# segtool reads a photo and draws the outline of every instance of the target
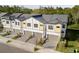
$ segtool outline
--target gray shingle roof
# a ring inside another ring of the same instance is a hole
[[[29,14],[24,14],[22,15],[18,18],[18,20],[23,21],[32,16]]]
[[[18,20],[22,21],[34,16],[41,15],[39,14],[25,14],[21,15],[18,19]]]
[[[23,14],[21,13],[14,13],[10,15],[10,19],[13,20],[18,18]]]
[[[13,16],[17,18],[18,17],[23,14],[21,13],[14,13],[10,16]]]
[[[10,18],[11,14],[9,13],[6,14],[1,17],[5,17],[3,18],[10,20]]]
[[[43,19],[42,15],[37,15],[39,16],[34,16],[32,17],[39,21],[45,24],[46,23],[47,23],[45,19],[44,21],[44,17]]]
[[[0,17],[1,17],[6,14],[8,13],[0,13]]]
[[[59,23],[68,22],[68,15],[60,14],[47,15],[46,14],[40,15],[42,14],[28,14],[16,13],[11,14],[5,13],[1,13],[0,15],[1,17],[5,17],[7,19],[11,19],[12,16],[12,19],[16,18],[21,21],[23,21],[31,17],[33,17],[39,21],[43,23],[51,23],[49,24],[55,23]]]
[[[68,22],[68,15],[60,14],[49,15],[45,15],[44,13],[44,15],[38,14],[25,14],[21,15],[18,19],[18,20],[23,21],[31,17],[33,17],[39,21],[43,23],[48,23],[52,24],[55,23],[59,23]]]
[[[59,23],[68,22],[68,15],[65,15],[61,14],[63,15],[59,14],[56,14],[52,15],[43,15],[43,17],[47,22],[48,23],[52,24],[53,23]]]

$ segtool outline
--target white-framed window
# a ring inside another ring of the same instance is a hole
[[[9,21],[6,21],[7,24],[9,24]]]
[[[16,23],[14,24],[19,26],[19,22],[14,22]]]
[[[14,21],[11,22],[14,23]]]
[[[15,25],[17,25],[17,22],[15,22]]]
[[[34,27],[37,28],[38,28],[38,24],[34,24]]]
[[[27,23],[22,23],[25,24]]]
[[[20,23],[18,21],[18,27]]]
[[[31,23],[27,23],[27,26],[30,27],[31,27]]]
[[[53,30],[53,26],[52,25],[48,25],[48,29],[51,30]]]
[[[65,24],[62,24],[62,28],[65,28]]]
[[[63,29],[61,32],[62,33],[64,33]]]
[[[41,23],[40,26],[43,26]]]
[[[60,28],[60,26],[56,26],[56,28]]]

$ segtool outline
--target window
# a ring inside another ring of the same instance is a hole
[[[28,25],[26,26],[31,27],[31,24],[29,23],[26,24]]]
[[[7,24],[9,24],[9,21],[6,21]]]
[[[61,32],[62,33],[64,33],[63,29]]]
[[[60,26],[56,26],[56,28],[60,28]]]
[[[63,23],[62,28],[65,28],[65,25]]]
[[[4,20],[3,22],[5,22]]]
[[[40,26],[43,26],[41,23]]]
[[[19,25],[19,22],[15,22],[15,25]]]
[[[53,30],[53,26],[49,25],[48,28],[48,29]]]
[[[17,22],[15,22],[15,25],[17,25]]]
[[[24,22],[23,24],[25,24]]]
[[[34,24],[34,27],[37,28],[38,28],[38,24]]]
[[[18,24],[19,26],[19,21]]]

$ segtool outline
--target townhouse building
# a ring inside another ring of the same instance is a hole
[[[53,35],[65,37],[66,31],[68,20],[68,15],[60,14],[55,14],[51,15],[41,14],[43,15],[39,14],[26,14],[18,13],[14,13],[12,14],[6,14],[2,16],[1,17],[1,21],[5,29],[6,28],[13,30],[12,29],[14,30],[12,31],[17,31],[18,29],[18,31],[23,33],[23,35],[26,31],[31,32],[32,32],[33,36],[34,34],[35,33],[40,33],[42,37],[43,37],[47,38],[49,34],[50,35]]]

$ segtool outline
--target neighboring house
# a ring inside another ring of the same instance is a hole
[[[21,26],[21,23],[19,19],[18,18],[23,14],[21,13],[13,13],[10,17],[10,18],[12,21],[11,20],[12,24],[12,28],[15,30],[20,30]]]
[[[47,37],[47,35],[56,35],[62,37],[60,36],[65,37],[66,29],[68,21],[68,15],[58,14],[51,15],[47,15],[33,14],[24,14],[18,13],[15,13],[11,14],[7,15],[9,14],[7,14],[3,16],[2,15],[2,20],[1,18],[3,26],[7,28],[13,29],[17,30],[15,29],[22,31],[23,34],[25,31],[29,31],[33,33],[33,32],[37,33],[41,33],[42,35],[42,37]]]
[[[11,26],[12,28],[11,24],[10,15],[12,15],[8,13],[6,14],[1,17],[1,21],[5,29],[6,31],[6,29],[11,30]]]
[[[0,13],[0,20],[1,22],[1,17],[6,14],[8,13]]]
[[[19,27],[17,23],[19,23],[19,20],[17,18],[21,15],[23,14],[21,13],[15,13],[11,14],[7,13],[5,14],[1,17],[1,21],[5,29],[11,30],[12,31],[14,29],[20,29],[20,24]]]

